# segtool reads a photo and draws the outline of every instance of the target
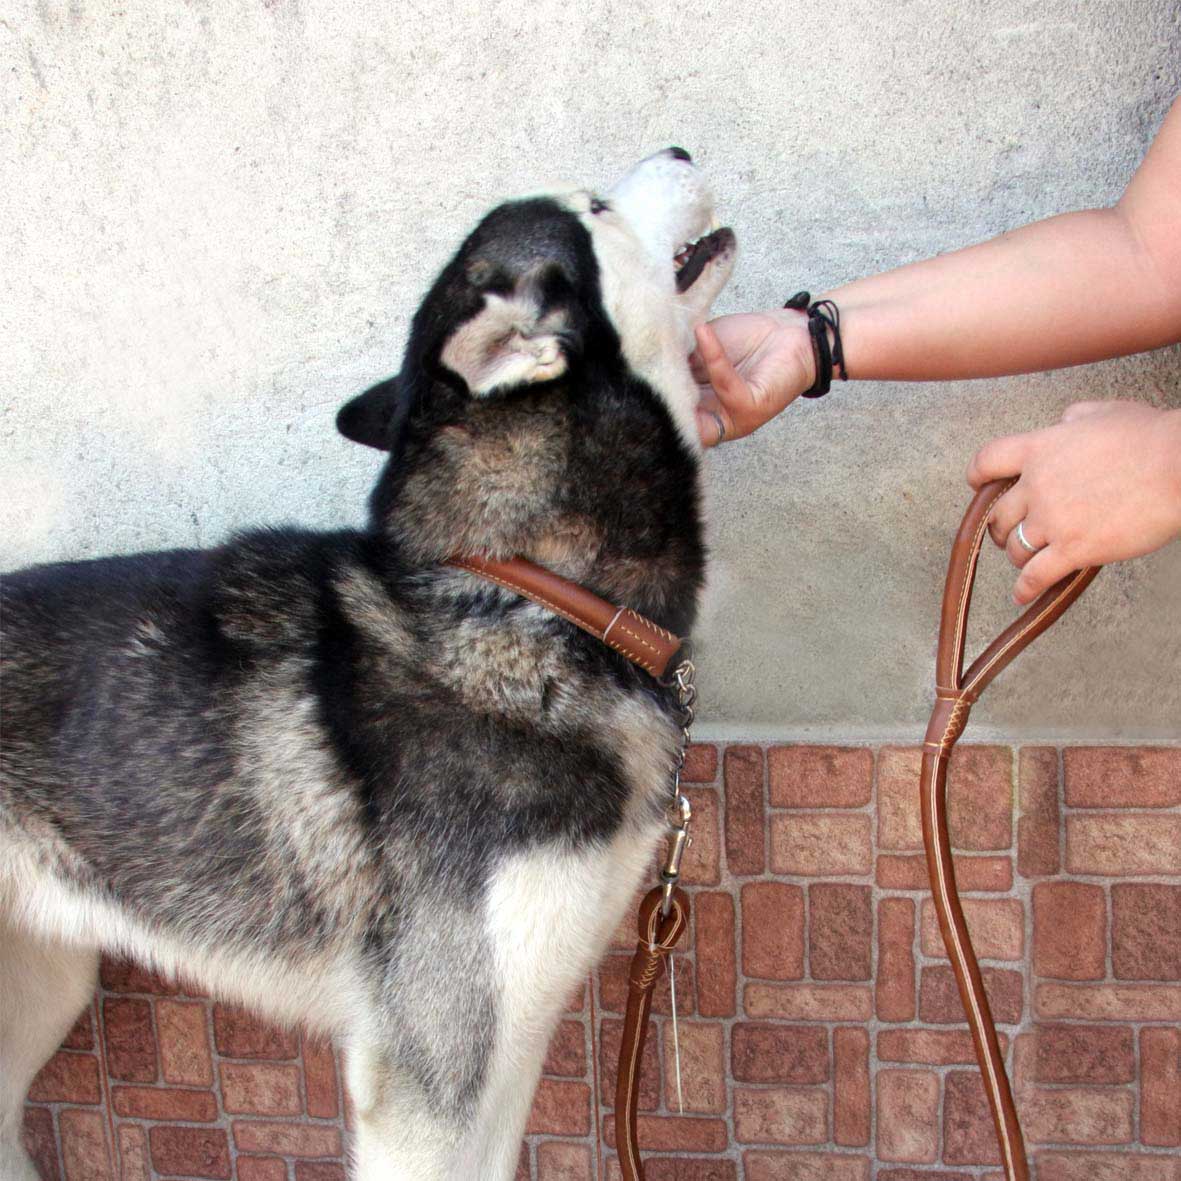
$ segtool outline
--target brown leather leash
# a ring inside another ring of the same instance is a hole
[[[1098,573],[1098,566],[1074,572],[1044,592],[978,656],[964,673],[964,648],[975,573],[993,506],[1015,481],[1003,480],[983,485],[969,505],[954,541],[944,591],[936,663],[936,700],[923,745],[920,780],[923,837],[933,899],[945,948],[951,962],[984,1082],[1007,1181],[1028,1181],[1029,1171],[1025,1146],[994,1024],[958,894],[947,824],[947,768],[952,749],[966,726],[971,706],[994,677],[1068,609]]]

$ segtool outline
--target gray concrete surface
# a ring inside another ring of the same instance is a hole
[[[409,316],[431,275],[486,205],[562,178],[599,183],[648,150],[683,142],[709,169],[744,252],[723,310],[775,304],[802,285],[814,288],[971,242],[1045,214],[1116,198],[1181,83],[1181,4],[1176,0],[997,2],[756,0],[749,4],[523,0],[497,5],[378,2],[114,3],[10,0],[4,11],[2,244],[0,565],[219,540],[234,526],[294,520],[319,526],[358,521],[377,460],[334,436],[331,417],[342,399],[395,368]],[[937,598],[949,539],[965,499],[962,468],[990,435],[1050,422],[1071,399],[1130,394],[1158,403],[1181,404],[1181,350],[1035,378],[933,386],[852,385],[818,404],[800,404],[757,437],[717,453],[709,476],[715,573],[700,640],[704,736],[913,737],[926,715]],[[1067,739],[1175,738],[1181,730],[1181,545],[1105,573],[1074,613],[1002,677],[978,711],[972,734]],[[998,557],[979,592],[981,634],[1009,618],[1007,583]]]

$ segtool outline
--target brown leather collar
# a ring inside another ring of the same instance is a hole
[[[519,556],[501,561],[482,555],[457,555],[447,560],[449,564],[517,593],[544,607],[600,640],[657,679],[662,681],[676,664],[676,657],[685,650],[686,642],[629,608],[614,605],[573,582]]]

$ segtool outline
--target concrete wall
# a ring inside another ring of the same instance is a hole
[[[5,55],[0,267],[3,475],[0,491],[0,565],[137,548],[215,543],[235,526],[291,520],[324,525],[358,521],[377,460],[334,436],[331,417],[341,400],[396,367],[408,319],[423,288],[467,227],[491,202],[563,178],[600,183],[644,152],[682,142],[708,167],[745,253],[723,311],[779,303],[786,295],[959,246],[1040,216],[1117,197],[1181,82],[1181,2],[1162,0],[829,3],[508,3],[110,3],[19,0],[0,23]],[[726,448],[710,462],[714,585],[701,635],[704,735],[891,737],[913,734],[925,717],[938,595],[949,538],[966,497],[961,472],[974,449],[993,434],[1051,422],[1071,399],[1129,393],[1158,403],[1181,404],[1181,352],[1172,351],[1034,379],[929,386],[857,385],[793,410],[755,439]],[[1181,545],[1104,574],[1077,609],[989,693],[974,736],[1135,739],[1176,736],[1181,708]],[[997,629],[1010,613],[999,558],[980,592],[980,629]]]

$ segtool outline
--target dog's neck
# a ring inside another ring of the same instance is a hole
[[[626,604],[681,635],[689,631],[704,570],[697,459],[680,439],[667,411],[642,383],[630,382],[625,388],[599,388],[580,402],[552,388],[522,392],[497,401],[450,397],[438,390],[411,416],[371,500],[374,529],[394,545],[402,561],[421,568],[439,564],[455,553],[485,553],[497,559],[520,555],[617,602]]]

